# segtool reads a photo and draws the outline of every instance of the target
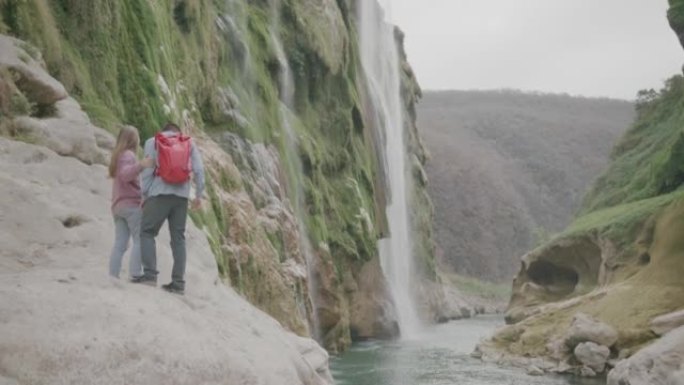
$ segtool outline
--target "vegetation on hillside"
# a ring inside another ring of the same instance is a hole
[[[420,125],[426,145],[431,154],[427,169],[430,182],[429,188],[436,208],[435,229],[443,260],[460,273],[497,281],[508,281],[519,267],[519,256],[549,239],[569,223],[579,206],[586,189],[607,164],[611,146],[628,127],[633,117],[633,105],[625,101],[579,98],[563,95],[530,94],[507,91],[470,91],[427,92],[419,106]]]
[[[650,198],[677,190],[684,181],[684,132],[682,124],[684,120],[684,77],[677,75],[666,81],[664,88],[658,92],[652,90],[639,92],[637,103],[637,118],[632,127],[614,148],[611,157],[611,166],[597,181],[584,199],[582,213],[585,214],[603,208]]]

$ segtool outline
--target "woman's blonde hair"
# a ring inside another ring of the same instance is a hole
[[[140,142],[139,134],[136,128],[131,126],[123,126],[118,134],[116,145],[112,153],[109,166],[109,176],[113,178],[116,176],[119,157],[124,151],[129,150],[136,152]]]

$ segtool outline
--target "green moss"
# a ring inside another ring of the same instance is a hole
[[[279,262],[285,262],[286,259],[285,248],[282,231],[279,230],[274,232],[266,232],[267,237],[269,241],[274,248],[276,252],[279,257]]]
[[[10,98],[10,113],[12,116],[31,115],[35,109],[35,105],[29,101],[23,93],[18,91],[12,94]]]
[[[328,245],[339,283],[344,272],[377,256],[377,241],[386,222],[378,188],[379,162],[374,153],[372,127],[365,126],[361,114],[365,107],[360,97],[365,91],[359,72],[358,46],[346,2],[340,0],[341,19],[333,6],[334,28],[327,28],[328,22],[305,0],[284,0],[280,25],[276,27],[268,1],[130,0],[126,1],[106,0],[76,1],[64,0],[0,0],[2,28],[39,48],[52,75],[62,82],[96,124],[112,130],[123,122],[138,127],[144,138],[151,136],[165,121],[189,117],[199,129],[218,137],[227,130],[249,140],[274,146],[279,151],[282,183],[288,198],[302,215],[315,249]],[[262,266],[264,259],[285,257],[283,234],[258,228],[239,229],[245,233],[230,234],[231,208],[222,205],[223,194],[247,192],[254,199],[253,187],[225,170],[213,170],[208,178],[209,205],[203,211],[191,213],[193,221],[205,231],[222,277],[260,306],[280,315],[273,302],[276,284],[260,287],[270,265]],[[280,64],[275,53],[273,35],[281,39],[293,72],[296,90],[292,111],[282,112],[279,91]],[[239,262],[227,245],[250,245],[264,255],[240,255]],[[419,246],[422,270],[434,272],[429,247]],[[288,139],[283,114],[294,131],[295,143]],[[17,98],[15,109],[22,114],[31,108]],[[244,119],[230,118],[230,110],[237,111]],[[427,216],[421,215],[421,226],[429,226]],[[277,251],[271,255],[264,239]],[[28,56],[41,56],[26,47]],[[226,101],[225,89],[230,91],[230,101]],[[254,202],[258,209],[268,202]]]
[[[643,200],[596,211],[581,217],[576,220],[562,233],[556,237],[563,237],[576,236],[592,232],[596,232],[615,241],[619,247],[628,247],[634,241],[636,234],[642,227],[648,218],[656,214],[665,206],[678,199],[684,197],[684,191],[678,191],[669,194],[658,196],[654,198]]]
[[[612,153],[612,162],[608,170],[600,177],[584,200],[582,214],[604,208],[646,199],[674,191],[684,182],[684,136],[681,128],[684,124],[684,78],[678,75],[667,81],[665,87],[647,110],[641,111],[633,126],[617,145]]]

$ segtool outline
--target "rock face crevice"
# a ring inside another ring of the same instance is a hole
[[[539,311],[537,306],[542,306],[548,303],[562,301],[585,294],[595,289],[605,282],[601,282],[601,271],[606,262],[607,254],[600,246],[602,242],[588,237],[565,239],[549,244],[522,257],[521,269],[513,282],[513,292],[506,315],[507,323],[516,323]]]

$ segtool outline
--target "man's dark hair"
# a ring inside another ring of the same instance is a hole
[[[168,132],[166,131],[172,131],[180,133],[182,132],[179,126],[174,123],[170,122],[167,122],[164,126],[162,131]]]

